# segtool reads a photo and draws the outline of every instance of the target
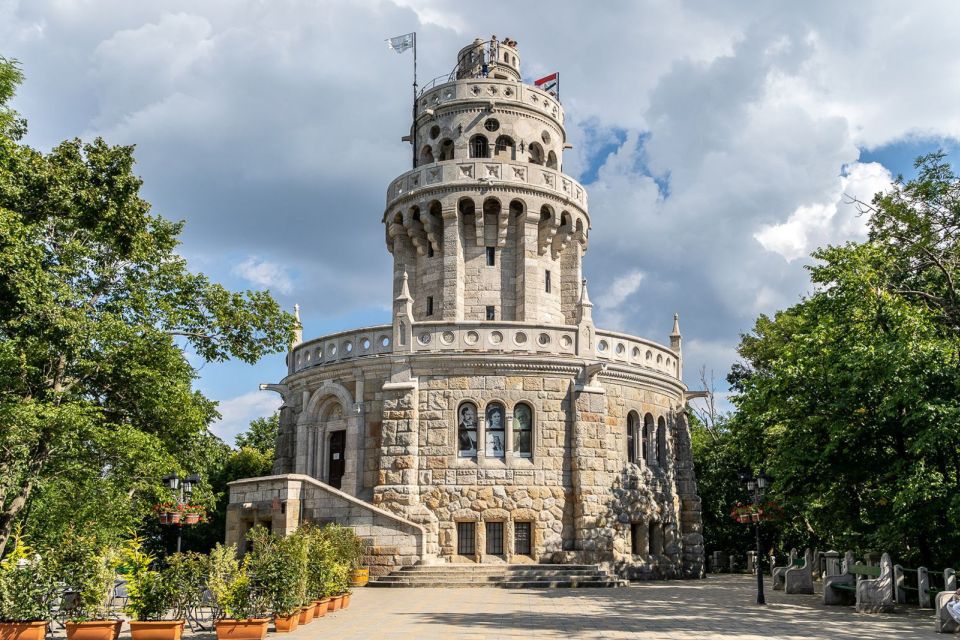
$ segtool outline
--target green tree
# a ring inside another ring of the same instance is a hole
[[[788,516],[780,531],[781,543],[890,551],[902,562],[940,567],[957,563],[960,534],[952,524],[960,517],[960,337],[956,329],[953,283],[960,236],[949,228],[960,211],[958,181],[939,153],[918,160],[918,177],[874,198],[871,213],[869,242],[821,249],[813,254],[819,262],[810,268],[815,293],[788,310],[758,319],[752,332],[742,338],[739,351],[744,361],[731,375],[737,412],[728,425],[733,435],[758,453],[748,461],[754,469],[763,466],[776,477],[775,490]]]
[[[192,471],[206,462],[207,426],[216,415],[215,404],[192,388],[196,373],[184,354],[187,348],[206,362],[238,358],[248,363],[285,348],[293,335],[294,317],[281,311],[268,292],[232,292],[191,270],[176,252],[181,225],[150,213],[150,205],[140,197],[141,180],[134,174],[133,147],[109,145],[99,138],[90,143],[68,140],[45,154],[18,142],[25,125],[7,105],[21,77],[15,64],[3,59],[0,63],[0,554],[15,522],[26,514],[26,524],[70,516],[52,511],[74,505],[122,519],[118,532],[158,497],[160,476],[166,471]],[[40,541],[46,532],[30,531]]]
[[[257,418],[250,422],[248,430],[237,435],[235,439],[238,448],[250,447],[272,457],[279,429],[279,413],[276,412],[270,416]]]

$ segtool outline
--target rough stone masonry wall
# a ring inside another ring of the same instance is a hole
[[[254,524],[263,524],[279,535],[287,535],[307,521],[322,524],[335,523],[351,527],[367,544],[366,562],[373,576],[385,575],[398,567],[415,564],[423,556],[424,532],[418,525],[401,519],[307,476],[290,474],[230,482],[230,504],[227,515],[227,544],[237,544],[243,550],[245,534]]]

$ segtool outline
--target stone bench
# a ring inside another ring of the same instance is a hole
[[[814,556],[809,548],[805,550],[803,561],[801,565],[788,568],[784,573],[784,581],[785,593],[790,594],[814,594],[813,579]]]
[[[787,565],[777,566],[771,566],[772,580],[773,584],[772,588],[775,590],[783,590],[785,583],[785,574],[788,569],[799,566],[801,561],[797,557],[797,553],[796,549],[791,549],[787,561]]]
[[[931,573],[926,567],[919,567],[915,569],[906,568],[899,565],[894,565],[894,578],[897,604],[907,604],[910,596],[916,595],[916,600],[919,608],[926,609],[933,608],[933,604],[937,596],[941,591],[956,592],[956,579],[954,570],[949,568],[942,572],[933,572],[934,576],[940,574],[943,580],[944,588],[942,589],[930,583]],[[908,576],[916,576],[908,582]]]
[[[936,613],[935,620],[935,628],[938,633],[956,633],[960,632],[960,626],[947,611],[947,604],[955,597],[955,591],[948,591],[944,590],[936,595],[935,608]]]
[[[823,593],[824,605],[850,604],[851,599],[855,602],[857,612],[866,613],[893,612],[895,607],[895,585],[892,562],[888,553],[882,555],[879,566],[854,563],[852,552],[847,552],[844,561],[843,574],[825,578]]]

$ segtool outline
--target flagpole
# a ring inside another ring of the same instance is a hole
[[[417,122],[416,124],[417,113],[417,59],[416,32],[414,30],[413,35],[413,100],[412,113],[413,117],[412,124],[412,144],[413,148],[412,159],[412,168],[416,168],[417,164]]]

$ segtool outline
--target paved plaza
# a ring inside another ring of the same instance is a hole
[[[314,638],[400,639],[507,638],[618,638],[665,639],[689,638],[786,640],[804,638],[903,640],[940,637],[933,630],[933,612],[904,607],[900,613],[881,615],[855,614],[852,607],[824,607],[819,596],[789,595],[767,590],[767,607],[755,606],[755,580],[747,576],[720,575],[701,581],[652,582],[616,589],[507,590],[492,588],[464,589],[357,589],[349,610],[338,612],[290,634],[291,640]]]

